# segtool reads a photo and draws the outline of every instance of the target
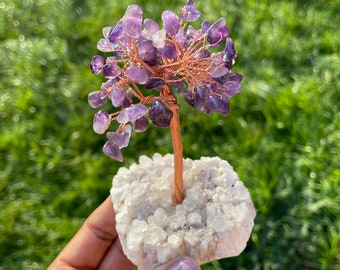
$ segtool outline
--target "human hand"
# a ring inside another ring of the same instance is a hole
[[[109,196],[88,218],[76,234],[51,264],[47,270],[65,270],[88,269],[96,269],[103,270],[107,269],[114,270],[131,270],[136,269],[134,265],[124,254],[116,231],[115,216],[111,199]],[[200,268],[189,258],[186,257],[159,267],[154,270],[199,270]]]

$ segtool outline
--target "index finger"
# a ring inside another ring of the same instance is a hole
[[[115,227],[115,217],[112,202],[110,197],[108,197],[88,218],[77,233],[62,251],[48,269],[60,269],[61,265],[65,269],[78,269],[82,268],[91,269],[95,269],[100,263],[117,238],[117,233]]]

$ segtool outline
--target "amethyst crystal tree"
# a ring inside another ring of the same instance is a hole
[[[182,146],[179,123],[179,106],[175,96],[175,92],[179,93],[189,105],[202,112],[208,114],[216,112],[226,116],[229,112],[229,99],[241,90],[240,82],[243,76],[232,71],[232,66],[237,54],[232,39],[227,37],[230,32],[223,17],[214,23],[204,21],[201,25],[201,29],[195,29],[190,23],[196,21],[201,14],[194,6],[194,0],[189,0],[182,10],[179,16],[169,10],[164,11],[162,15],[163,29],[151,19],[143,19],[141,8],[137,5],[129,5],[124,15],[113,27],[104,27],[103,32],[104,37],[97,44],[97,50],[111,54],[106,58],[98,54],[91,59],[91,71],[95,74],[101,73],[108,80],[102,85],[100,90],[91,92],[88,97],[89,104],[95,108],[102,106],[110,100],[115,111],[108,113],[101,110],[95,114],[93,126],[95,133],[104,134],[112,121],[119,122],[114,136],[112,131],[107,133],[107,141],[104,146],[103,150],[106,155],[121,162],[123,157],[120,149],[127,146],[131,131],[141,132],[146,130],[150,119],[154,125],[162,127],[170,127],[172,136],[175,160],[175,190],[174,199],[176,203],[182,202],[184,197],[183,193],[182,164]],[[220,47],[221,51],[213,53],[209,49]],[[126,138],[123,144],[121,137]]]
[[[190,23],[196,21],[201,15],[194,5],[194,0],[189,0],[178,15],[168,9],[162,13],[162,27],[149,18],[143,20],[141,8],[135,4],[128,6],[124,15],[114,26],[103,28],[103,38],[99,40],[97,47],[99,51],[110,54],[105,58],[98,54],[91,59],[91,71],[95,74],[101,73],[107,79],[101,86],[100,90],[91,92],[88,96],[90,107],[97,108],[109,102],[112,102],[112,112],[100,110],[94,115],[93,130],[100,135],[106,133],[107,141],[103,148],[104,154],[118,161],[124,161],[121,149],[128,146],[132,131],[141,132],[146,130],[150,122],[158,127],[170,127],[174,151],[174,155],[162,156],[155,154],[153,159],[142,156],[139,161],[140,165],[133,164],[128,170],[122,167],[114,178],[111,193],[116,214],[117,231],[122,244],[123,250],[127,257],[141,269],[151,269],[180,256],[190,256],[199,264],[224,257],[237,256],[244,248],[252,230],[255,211],[249,193],[228,162],[215,158],[203,158],[198,161],[183,159],[179,115],[180,106],[177,102],[176,92],[194,109],[209,115],[216,112],[226,116],[229,112],[229,99],[241,91],[240,82],[243,76],[231,70],[237,55],[232,39],[228,37],[229,31],[224,17],[213,23],[203,21],[200,29],[195,29]],[[116,122],[114,131],[108,131],[112,122]]]

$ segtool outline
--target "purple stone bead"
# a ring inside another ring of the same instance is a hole
[[[126,108],[130,106],[132,103],[132,93],[131,89],[127,89],[126,92],[124,100],[122,106],[122,108]]]
[[[103,27],[102,32],[104,38],[107,39],[108,39],[109,33],[111,32],[112,28],[113,27],[108,26],[107,27]]]
[[[242,79],[243,78],[241,74],[235,73],[231,73],[229,79],[227,80],[232,81],[234,81],[240,83]]]
[[[157,49],[153,46],[153,42],[152,41],[147,39],[143,39],[143,40],[138,41],[137,46],[140,59],[141,59],[146,63],[151,66],[153,66],[157,64]]]
[[[112,104],[115,108],[116,107],[122,106],[123,103],[125,98],[126,93],[124,89],[121,88],[116,86],[113,86],[111,90],[111,96],[110,94]]]
[[[141,35],[142,29],[143,20],[142,9],[137,5],[133,4],[128,6],[124,15],[121,21],[125,33],[131,37],[133,38],[137,38]]]
[[[183,8],[181,12],[181,17],[184,21],[188,22],[192,22],[197,20],[200,16],[200,12],[196,9],[195,10],[194,4],[194,0],[189,0],[185,6]]]
[[[164,28],[167,34],[174,37],[176,35],[180,28],[180,22],[179,18],[176,14],[169,10],[167,10],[162,13],[162,19]]]
[[[115,63],[110,63],[103,66],[102,71],[103,76],[106,78],[114,78],[120,75],[121,73],[121,71],[118,65],[114,62]]]
[[[200,50],[199,53],[198,53],[196,58],[200,59],[202,58],[206,58],[210,57],[211,54],[209,50],[207,49],[202,49],[204,50]]]
[[[187,39],[188,43],[190,43],[194,41],[200,41],[204,39],[204,35],[201,32],[196,30],[193,26],[189,25],[187,31],[186,30]]]
[[[97,44],[97,48],[99,51],[106,52],[110,52],[114,51],[114,48],[112,43],[111,43],[106,39],[100,39]]]
[[[162,29],[158,31],[153,35],[152,39],[154,47],[158,49],[162,49],[164,47],[166,36],[166,31],[163,29]]]
[[[210,95],[208,99],[207,105],[211,110],[219,113],[223,115],[228,115],[229,113],[229,100],[226,96],[220,95],[216,96],[214,95]]]
[[[102,84],[101,89],[103,91],[108,90],[120,80],[120,78],[118,77],[114,77],[116,78],[112,78]]]
[[[212,25],[209,28],[206,33],[207,37],[207,41],[211,44],[216,46],[225,40],[227,36],[229,33],[229,29],[226,25],[226,22],[224,18],[221,18]]]
[[[120,113],[117,118],[117,122],[120,123],[134,122],[138,119],[143,116],[148,112],[148,108],[145,105],[141,104],[135,104],[137,105],[132,105],[129,107],[123,109]]]
[[[165,44],[162,52],[162,56],[169,59],[175,59],[177,56],[176,46],[174,44],[168,43],[170,44]]]
[[[95,108],[99,107],[103,105],[107,102],[107,97],[105,92],[101,91],[93,91],[89,93],[88,97],[88,101],[89,105],[93,108]]]
[[[124,131],[110,132],[109,131],[106,135],[108,140],[113,144],[117,145],[120,149],[128,146],[130,140],[132,129],[131,125],[127,125],[124,127]]]
[[[211,114],[212,111],[210,107],[208,106],[207,105],[207,101],[210,94],[210,91],[208,87],[206,86],[201,86],[196,88],[195,89],[194,102],[194,106],[196,110],[203,112],[207,114]]]
[[[219,91],[225,95],[229,98],[230,98],[236,94],[242,91],[242,87],[238,82],[234,81],[228,81],[219,87]]]
[[[144,28],[142,32],[142,35],[146,38],[151,40],[153,35],[158,31],[160,30],[159,25],[154,21],[148,18],[144,20],[143,26]]]
[[[145,84],[148,80],[150,76],[149,72],[144,68],[131,65],[126,70],[126,74],[128,78],[135,82],[139,84]]]
[[[186,89],[182,91],[181,90],[180,94],[183,98],[190,106],[194,106],[194,96],[192,92],[190,90]]]
[[[115,43],[121,36],[123,32],[123,28],[121,24],[118,23],[114,25],[111,29],[108,35],[108,39],[111,43]]]
[[[208,29],[209,29],[212,24],[210,22],[206,21],[205,21],[201,23],[201,28],[203,33],[206,33]]]
[[[133,123],[133,128],[135,132],[143,132],[147,129],[148,125],[148,118],[144,116],[138,119],[134,122]]]
[[[157,88],[165,85],[165,83],[163,79],[151,77],[145,85],[146,88],[149,89],[155,89]]]
[[[99,55],[96,55],[92,57],[90,65],[91,70],[93,74],[97,74],[101,72],[102,69],[105,64],[105,58]]]
[[[184,48],[186,48],[188,44],[187,35],[185,31],[184,31],[181,27],[175,37],[176,42],[177,42]]]
[[[172,118],[173,114],[171,110],[165,106],[165,105],[160,99],[156,98],[152,101],[151,106],[151,107],[149,111],[149,117],[153,123],[154,124],[161,127],[168,127]]]
[[[100,110],[94,115],[93,124],[93,130],[98,134],[102,134],[106,131],[110,124],[110,118],[109,114],[104,111]]]
[[[194,95],[193,91],[189,90],[186,85],[183,81],[177,81],[179,82],[175,82],[171,83],[171,87],[175,88],[176,90],[180,95],[190,106],[194,106],[194,99],[195,93]]]
[[[111,158],[120,162],[124,161],[123,160],[123,157],[120,149],[118,145],[111,143],[113,142],[108,141],[104,144],[103,149],[103,151],[105,155]]]
[[[213,66],[211,72],[210,71],[210,76],[213,78],[217,78],[221,77],[225,75],[229,72],[229,69],[227,68],[223,65],[218,65],[220,66]]]

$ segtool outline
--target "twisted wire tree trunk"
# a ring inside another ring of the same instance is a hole
[[[173,94],[169,86],[165,85],[162,90],[161,95],[165,100],[165,102],[169,107],[173,114],[172,118],[170,122],[170,129],[172,141],[174,156],[174,188],[173,199],[175,204],[180,204],[184,199],[183,173],[183,149],[181,133],[180,126],[179,111],[180,107],[177,103],[176,97]]]

